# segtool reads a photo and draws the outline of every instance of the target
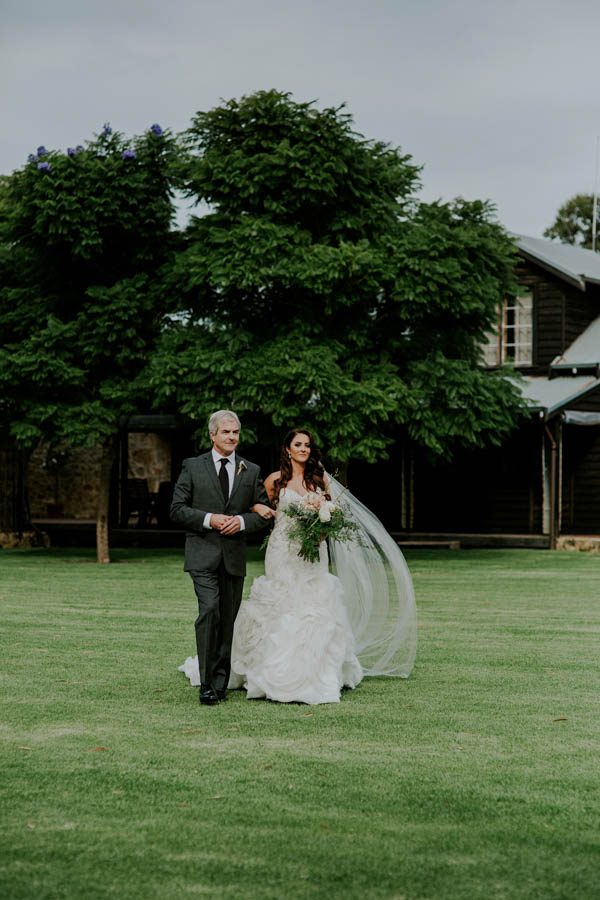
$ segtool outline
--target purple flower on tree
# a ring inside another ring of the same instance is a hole
[[[47,155],[47,149],[42,145],[38,147],[37,152],[37,156],[40,157]]]
[[[28,156],[28,162],[36,162],[38,158],[35,154],[31,153]]]
[[[122,157],[124,160],[129,159],[134,159],[136,158],[136,154],[134,150],[130,149],[123,150]]]
[[[51,171],[51,166],[49,162],[43,161],[45,162],[38,162],[37,167],[38,170],[43,171]]]
[[[67,156],[72,157],[76,156],[77,152],[76,148],[70,147],[68,148],[67,149]]]
[[[102,134],[104,136],[108,136],[113,133],[112,132],[112,128],[110,125],[110,123],[106,122],[103,127]]]
[[[150,130],[154,135],[158,136],[162,136],[163,134],[163,130],[159,124],[155,123],[155,124],[151,125]]]

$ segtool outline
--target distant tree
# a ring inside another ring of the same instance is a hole
[[[326,443],[335,462],[343,464],[352,458],[374,461],[384,456],[400,427],[423,446],[437,453],[451,453],[455,445],[500,442],[514,422],[519,403],[517,388],[500,374],[480,369],[480,342],[493,321],[498,302],[513,289],[514,247],[485,202],[420,204],[415,197],[420,170],[406,154],[353,132],[351,117],[341,108],[317,109],[311,103],[296,103],[286,94],[269,91],[230,101],[210,111],[198,113],[185,137],[189,153],[184,169],[189,194],[210,210],[189,225],[168,286],[174,313],[150,365],[150,377],[157,401],[203,421],[214,406],[231,405],[255,426],[258,437],[268,441],[284,425],[309,424]]]
[[[0,434],[27,450],[44,440],[67,440],[70,444],[102,447],[102,471],[97,522],[98,560],[109,562],[107,515],[110,474],[120,416],[139,411],[146,400],[138,379],[162,322],[163,297],[155,278],[170,253],[173,210],[169,169],[173,152],[173,139],[156,124],[141,136],[129,140],[106,125],[101,134],[84,146],[69,148],[66,154],[39,148],[26,165],[3,182],[0,231]]]
[[[564,203],[559,209],[554,223],[544,231],[544,236],[553,239],[557,239],[564,243],[578,245],[587,249],[592,249],[593,213],[593,194],[577,194]],[[597,212],[597,244],[596,249],[600,251],[600,208]]]

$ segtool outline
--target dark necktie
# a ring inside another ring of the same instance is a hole
[[[220,461],[221,467],[218,475],[225,502],[227,502],[229,495],[229,480],[227,472],[226,467],[228,460],[222,457],[219,461]]]

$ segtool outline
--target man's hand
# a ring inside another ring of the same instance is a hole
[[[231,523],[231,521],[234,517],[222,514],[212,514],[210,521],[211,528],[220,532],[223,533],[226,526]]]
[[[240,531],[241,527],[240,521],[238,516],[233,516],[229,517],[226,517],[230,520],[221,528],[221,534],[226,535],[231,535],[235,534]]]

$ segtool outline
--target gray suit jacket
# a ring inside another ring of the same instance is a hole
[[[170,512],[172,520],[186,528],[185,571],[194,570],[215,571],[222,560],[228,574],[238,576],[246,575],[246,535],[265,527],[269,523],[257,513],[249,512],[250,507],[258,502],[270,505],[261,477],[259,467],[236,454],[236,471],[229,499],[225,502],[211,452],[184,460],[180,476],[175,486]],[[218,531],[204,528],[204,520],[207,513],[218,513],[230,515],[242,515],[246,529],[230,536],[223,536]]]

